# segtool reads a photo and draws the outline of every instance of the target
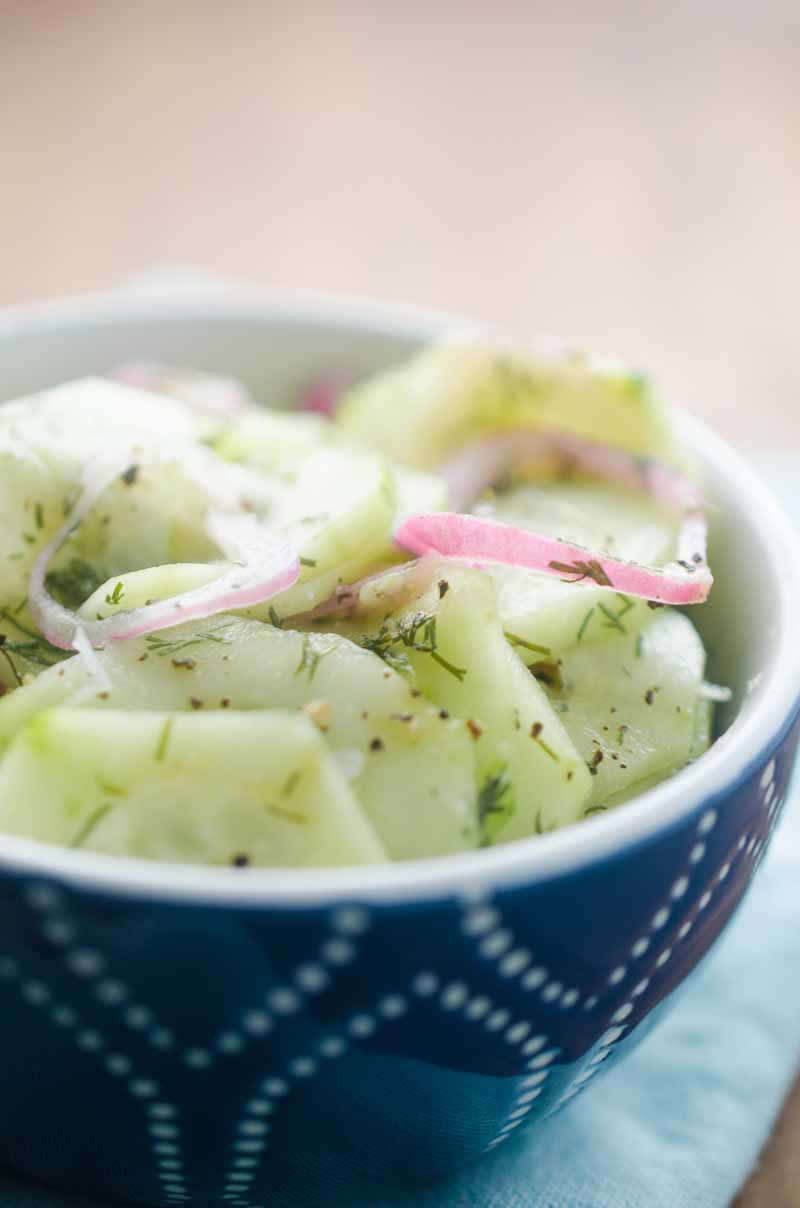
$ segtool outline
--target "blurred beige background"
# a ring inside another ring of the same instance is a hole
[[[310,286],[413,300],[555,333],[653,369],[666,394],[699,410],[746,444],[800,444],[800,374],[795,355],[800,273],[800,4],[795,0],[691,0],[564,3],[391,3],[215,2],[0,0],[0,303],[105,286],[152,265],[195,265],[275,285]]]
[[[653,370],[666,396],[693,407],[745,447],[800,449],[800,369],[798,363],[800,252],[800,0],[612,0],[431,3],[180,0],[0,0],[0,304],[113,285],[153,267],[196,267],[253,281],[399,298],[561,335]],[[800,1206],[800,1093],[796,1095],[740,1208]]]

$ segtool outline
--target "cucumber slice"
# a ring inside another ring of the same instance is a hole
[[[462,444],[486,431],[522,426],[569,431],[589,439],[669,460],[675,456],[674,443],[660,406],[653,399],[645,379],[625,369],[597,366],[578,356],[548,363],[495,351],[485,345],[447,344],[427,350],[354,388],[343,400],[336,418],[343,431],[399,462],[424,469],[439,466]]]
[[[62,602],[75,609],[107,578],[140,567],[173,562],[206,560],[218,552],[204,530],[209,497],[183,470],[180,459],[186,452],[201,459],[211,488],[217,485],[242,496],[259,512],[269,506],[275,493],[266,478],[224,462],[194,440],[198,431],[191,409],[180,403],[109,382],[86,380],[0,407],[0,607],[15,613],[27,594],[27,581],[36,555],[64,522],[83,467],[117,440],[130,443],[134,474],[112,484],[94,510],[53,559],[49,586]],[[151,456],[155,451],[164,460],[156,462]],[[24,624],[27,616],[23,609],[19,615]],[[174,460],[168,451],[175,442]],[[141,449],[141,464],[134,460]]]
[[[19,734],[0,767],[0,831],[97,852],[212,865],[246,864],[297,867],[376,863],[386,859],[386,853],[312,723],[303,716],[273,712],[195,716],[177,714],[60,709],[39,715]]]
[[[147,568],[112,577],[102,584],[84,603],[78,610],[79,615],[86,620],[103,619],[131,609],[142,607],[149,603],[171,598],[209,583],[223,574],[231,564],[226,562],[210,563],[175,563]]]
[[[418,606],[389,619],[382,629],[364,639],[369,647],[383,650],[384,656],[413,670],[413,681],[429,698],[460,719],[473,740],[479,776],[484,842],[505,842],[562,826],[580,817],[591,790],[591,779],[586,767],[536,679],[519,662],[504,636],[491,580],[479,572],[451,565],[446,578],[436,589],[437,605],[430,607],[430,597],[422,597]]]
[[[209,710],[307,709],[323,728],[325,740],[335,752],[393,859],[406,859],[474,848],[478,841],[474,747],[462,723],[444,718],[398,674],[375,657],[340,636],[282,631],[251,621],[222,617],[153,635],[147,639],[114,644],[95,654],[111,683],[110,691],[93,684],[85,660],[75,656],[0,701],[0,750],[39,712],[63,704],[122,710]]]
[[[393,553],[390,536],[392,531],[396,502],[393,477],[385,463],[372,455],[325,449],[309,456],[301,467],[294,484],[277,503],[269,519],[300,552],[301,574],[299,582],[267,603],[247,611],[248,615],[265,621],[277,615],[281,619],[310,610],[330,596],[339,584],[351,582],[367,574]]]
[[[550,691],[551,700],[581,756],[594,770],[589,809],[618,803],[673,774],[701,752],[708,743],[709,705],[699,697],[704,678],[705,652],[701,640],[690,620],[679,612],[664,609],[657,612],[637,636],[613,634],[605,641],[576,647],[562,655],[562,689]]]
[[[246,462],[282,479],[291,481],[302,463],[313,451],[328,442],[333,430],[329,421],[318,415],[262,409],[252,411],[228,426],[214,442],[214,449],[225,459],[236,462]]]

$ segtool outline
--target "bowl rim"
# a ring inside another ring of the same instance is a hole
[[[763,763],[791,727],[800,709],[800,644],[792,640],[792,609],[800,595],[800,539],[782,507],[743,457],[701,421],[677,409],[679,432],[710,466],[736,482],[740,505],[752,518],[778,586],[775,614],[778,648],[762,684],[757,705],[743,712],[699,760],[619,809],[576,826],[496,848],[392,864],[328,869],[232,869],[168,863],[74,851],[26,839],[0,835],[0,870],[33,878],[54,878],[75,889],[163,901],[225,906],[297,908],[349,901],[411,904],[433,898],[463,897],[576,872],[670,831],[697,811],[712,808]],[[151,322],[159,318],[218,320],[242,318],[344,326],[406,339],[423,340],[455,330],[492,328],[490,324],[412,305],[312,291],[251,288],[231,284],[194,282],[170,288],[165,286],[89,294],[0,308],[0,345],[18,335],[61,328],[102,327],[106,322]]]

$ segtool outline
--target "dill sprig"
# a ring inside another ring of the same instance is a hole
[[[163,638],[156,634],[147,635],[145,639],[149,652],[154,653],[160,657],[170,657],[184,650],[202,643],[210,642],[225,644],[233,640],[226,632],[234,622],[230,621],[227,625],[221,626],[213,630],[203,631],[187,637]]]
[[[595,607],[593,605],[585,614],[577,633],[577,643],[580,643],[595,611]]]
[[[508,641],[512,644],[542,655],[547,657],[551,656],[551,649],[545,646],[533,643],[507,630],[504,630],[504,635]]]
[[[45,585],[49,593],[61,604],[74,611],[96,591],[106,580],[108,576],[82,559],[73,558],[63,567],[52,570],[47,574]]]
[[[627,629],[622,623],[618,615],[602,603],[598,603],[597,608],[606,618],[605,627],[615,629],[623,634],[628,633]]]
[[[481,846],[489,846],[494,840],[499,832],[515,813],[516,807],[511,784],[505,763],[488,775],[479,791],[477,807],[479,824],[481,833]]]
[[[0,634],[0,650],[11,667],[16,679],[21,683],[21,679],[9,655],[16,655],[35,665],[45,668],[60,662],[70,656],[69,652],[63,651],[52,645],[41,635],[24,625],[6,609],[0,609],[0,619],[12,626],[22,635],[25,640],[10,639],[7,634]]]
[[[410,664],[405,649],[428,654],[442,667],[460,681],[466,676],[466,669],[456,666],[441,655],[437,648],[436,617],[419,611],[409,617],[393,623],[384,623],[376,636],[364,635],[358,640],[362,647],[376,654],[397,671],[410,671]]]
[[[106,604],[111,605],[115,605],[119,604],[124,594],[124,586],[122,581],[118,581],[115,586],[112,592],[106,593],[105,600]]]
[[[88,838],[102,820],[113,808],[110,803],[104,803],[94,810],[81,826],[69,845],[73,848],[78,848],[84,845]]]
[[[294,674],[299,675],[304,672],[308,673],[309,683],[313,680],[320,661],[332,650],[321,651],[315,648],[313,641],[314,635],[304,634],[302,642],[301,657]]]

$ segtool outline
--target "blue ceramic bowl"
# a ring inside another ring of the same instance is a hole
[[[712,653],[712,674],[736,690],[720,739],[696,764],[617,811],[558,833],[486,852],[370,870],[279,872],[194,869],[93,856],[0,837],[0,1035],[2,1039],[0,1162],[64,1188],[145,1205],[310,1206],[374,1202],[381,1184],[432,1180],[480,1157],[570,1102],[637,1043],[722,931],[746,891],[779,817],[797,741],[800,652],[795,623],[799,557],[792,530],[771,497],[739,457],[698,423],[684,419],[684,436],[703,462],[718,509],[711,548],[718,584],[700,620]],[[264,398],[280,400],[320,369],[360,373],[391,361],[448,326],[442,318],[352,303],[238,294],[228,298],[176,295],[168,299],[95,299],[0,315],[1,391],[8,397],[141,355],[241,373]]]

